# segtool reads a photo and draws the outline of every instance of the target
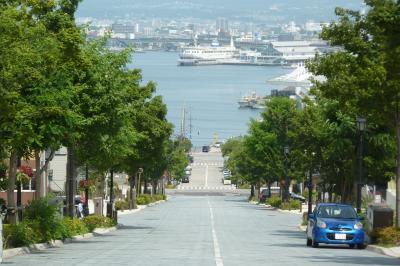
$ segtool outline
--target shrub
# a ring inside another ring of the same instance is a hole
[[[289,202],[285,202],[281,203],[281,204],[280,208],[284,210],[295,210],[300,209],[300,202],[297,200],[291,200],[289,204]],[[290,209],[289,207],[290,205]]]
[[[115,202],[115,209],[118,210],[123,210],[121,211],[128,209],[129,207],[129,203],[125,200],[119,200]]]
[[[138,205],[146,205],[152,202],[152,199],[150,195],[146,194],[141,194],[143,195],[139,195],[136,200]]]
[[[76,235],[80,235],[85,234],[89,232],[89,230],[86,225],[83,221],[77,218],[74,218],[72,219],[68,217],[67,217],[62,220],[62,223],[65,230],[63,236],[63,238],[69,238]]]
[[[28,222],[25,221],[15,225],[4,225],[3,230],[4,243],[4,247],[11,248],[16,247],[27,246],[36,243],[40,242],[41,236],[38,232],[34,230]]]
[[[379,245],[386,246],[399,246],[400,244],[400,230],[395,228],[396,227],[387,227],[385,228],[379,229],[375,232],[376,240]]]
[[[272,196],[274,197],[270,197],[267,201],[267,203],[273,207],[277,208],[281,207],[282,202],[280,198],[278,197]]]
[[[168,189],[175,189],[176,187],[176,185],[172,184],[167,184],[166,187]]]
[[[63,239],[63,235],[65,234],[65,230],[61,222],[61,218],[58,212],[58,206],[50,205],[49,202],[49,197],[33,200],[29,206],[25,209],[24,214],[24,219],[29,220],[29,224],[32,229],[40,233],[41,241],[45,242],[56,239]]]
[[[90,215],[86,217],[85,218],[83,221],[85,224],[88,230],[92,233],[95,228],[102,228],[111,227],[115,225],[114,221],[111,218],[98,215]]]
[[[250,189],[251,186],[248,184],[244,183],[244,184],[239,185],[239,189]]]
[[[154,196],[153,194],[153,200],[156,201],[165,200],[166,199],[166,195],[159,194],[155,194]]]

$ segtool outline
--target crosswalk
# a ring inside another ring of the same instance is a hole
[[[222,166],[224,165],[223,162],[216,162],[208,163],[203,162],[199,163],[193,163],[191,164],[192,168],[194,166]]]
[[[205,186],[184,186],[178,185],[177,188],[179,190],[233,190],[237,189],[233,186],[217,186],[213,187]]]

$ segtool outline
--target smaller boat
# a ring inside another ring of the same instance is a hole
[[[253,91],[250,95],[246,95],[242,97],[238,100],[239,107],[242,108],[252,108],[259,109],[260,103],[264,102],[263,101],[263,97],[257,95],[255,91]]]

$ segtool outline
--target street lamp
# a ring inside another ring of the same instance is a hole
[[[360,138],[358,150],[358,167],[359,179],[357,183],[357,197],[356,208],[358,213],[362,212],[361,211],[362,199],[362,194],[361,187],[362,189],[363,165],[363,134],[366,129],[366,119],[362,117],[357,117],[356,121],[357,125],[357,128],[360,133]]]
[[[288,167],[288,157],[290,150],[289,151],[289,146],[285,146],[284,148],[285,162],[285,201],[288,201],[289,199],[289,184]]]

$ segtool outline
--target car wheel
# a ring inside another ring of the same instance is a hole
[[[365,249],[366,247],[366,245],[364,244],[358,244],[357,247],[359,249]]]
[[[307,243],[306,241],[307,246],[311,246],[312,244],[312,240],[308,238],[307,239]]]
[[[312,246],[313,248],[317,248],[319,245],[319,243],[314,240],[312,240]]]
[[[352,249],[355,247],[355,244],[349,244],[349,248]]]

